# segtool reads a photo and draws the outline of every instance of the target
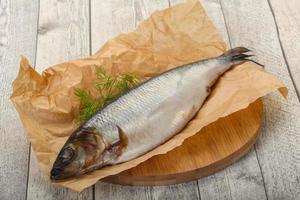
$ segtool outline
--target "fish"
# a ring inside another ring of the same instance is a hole
[[[120,96],[98,111],[88,120],[73,132],[60,151],[53,165],[50,175],[50,179],[55,180],[60,180],[75,177],[110,165],[114,165],[128,161],[138,157],[146,153],[165,142],[181,131],[196,114],[199,110],[211,92],[211,88],[218,78],[232,67],[250,60],[251,55],[245,54],[251,50],[244,47],[237,47],[227,51],[220,56],[205,60],[195,62],[171,69],[144,82]]]

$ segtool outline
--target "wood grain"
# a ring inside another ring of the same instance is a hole
[[[192,181],[188,183],[169,186],[157,187],[149,187],[150,195],[151,199],[200,199],[200,196],[197,182],[196,181]],[[146,15],[135,20],[136,21],[135,25],[138,25],[137,21],[140,21],[150,16],[150,14],[154,12],[155,10],[162,9],[166,8],[170,6],[170,1],[164,0],[151,0],[143,1],[145,0],[140,1],[138,1],[144,3],[139,5],[142,5],[140,6],[135,6],[135,10],[136,16],[142,16],[137,14],[142,12],[139,10],[147,10]]]
[[[221,0],[222,6],[218,0],[201,0],[209,15],[225,39],[229,42],[221,8],[223,9],[230,39],[232,46],[243,45],[251,47],[257,56],[256,60],[266,65],[266,69],[279,77],[290,88],[290,96],[287,102],[276,94],[268,96],[265,100],[265,120],[261,136],[254,150],[235,164],[216,174],[190,183],[164,187],[136,187],[122,186],[98,182],[95,194],[96,199],[237,199],[266,199],[264,188],[265,185],[268,199],[300,199],[300,157],[299,143],[300,137],[300,107],[294,84],[299,89],[299,69],[298,65],[299,39],[299,4],[298,0],[285,1],[281,0]],[[125,0],[101,1],[91,0],[91,9],[93,13],[89,13],[88,2],[76,0],[52,1],[43,1],[41,3],[37,58],[38,70],[42,71],[46,66],[67,60],[89,55],[89,14],[92,15],[92,27],[93,43],[92,48],[94,52],[109,38],[121,33],[132,30],[142,20],[156,9],[168,7],[169,2],[165,0]],[[17,1],[0,0],[0,92],[0,143],[1,147],[0,158],[0,199],[26,199],[26,188],[29,146],[25,138],[25,133],[16,113],[8,99],[11,92],[11,82],[16,76],[18,70],[19,54],[25,54],[34,64],[38,14],[38,1],[15,0]],[[30,175],[28,189],[28,199],[94,199],[91,191],[78,195],[57,187],[52,186],[39,170],[33,153],[30,162]],[[171,5],[184,1],[182,0],[170,0]],[[293,86],[290,73],[295,81]],[[280,42],[276,32],[278,28]],[[260,167],[262,171],[263,178],[260,174]],[[288,63],[290,74],[287,67]]]
[[[122,32],[128,32],[134,29],[135,26],[133,0],[117,0],[103,1],[91,0],[91,38],[92,54],[99,50],[102,45],[109,39],[114,37]]]
[[[18,72],[20,55],[21,54],[28,56],[31,60],[35,59],[36,34],[38,13],[38,1],[19,1],[1,0],[0,4],[0,85],[0,145],[1,149],[0,154],[0,200],[13,199],[17,200],[26,198],[26,188],[28,165],[28,159],[29,145],[26,139],[24,129],[14,108],[9,100],[12,91],[11,84]]]
[[[150,0],[146,1],[142,0],[126,1],[127,0],[117,1],[101,1],[91,0],[91,17],[92,33],[91,31],[92,39],[92,53],[96,52],[99,48],[108,39],[122,32],[127,32],[133,30],[137,26],[139,22],[147,17],[157,9],[162,9],[169,6],[169,2],[166,0]],[[197,196],[198,190],[195,183],[170,187],[156,188],[141,187],[137,188],[131,188],[128,193],[128,187],[103,183],[96,183],[95,192],[95,199],[106,196],[109,196],[114,199],[129,199],[133,198],[135,199],[154,198],[161,197],[162,194],[169,195],[169,197],[174,197],[179,195],[189,197],[193,197]],[[164,198],[168,198],[168,196],[164,196]]]
[[[293,79],[296,89],[298,93],[298,98],[300,98],[300,69],[299,65],[300,61],[299,55],[300,51],[300,45],[294,45],[296,44],[300,44],[300,27],[299,23],[300,19],[300,1],[296,0],[291,0],[287,1],[281,0],[270,0],[269,3],[273,12],[276,22],[277,28],[279,33],[278,37],[280,42],[283,49],[284,56],[290,71],[290,74]]]
[[[164,186],[150,187],[150,191],[151,199],[158,200],[164,199],[168,200],[172,200],[176,199],[181,200],[193,200],[200,199],[200,194],[197,185],[197,181],[192,181],[187,183],[174,185],[168,186]]]
[[[99,199],[116,200],[128,200],[136,200],[147,199],[151,199],[150,194],[149,188],[145,187],[140,187],[124,186],[107,183],[106,183],[99,181],[95,186],[95,199]]]
[[[37,45],[36,70],[40,72],[50,65],[72,59],[83,57],[89,55],[89,5],[87,1],[73,0],[60,1],[44,0],[39,2],[40,3]],[[28,199],[92,199],[92,188],[89,189],[79,194],[55,185],[52,185],[49,180],[49,176],[45,176],[40,170],[34,153],[31,150],[27,200]]]
[[[200,191],[201,199],[249,199],[253,198],[262,199],[266,199],[263,179],[255,151],[251,150],[245,157],[245,158],[231,166],[216,174],[212,176],[198,180],[199,189]],[[220,33],[223,37],[226,43],[231,46],[229,37],[228,32],[222,11],[221,5],[219,0],[201,0],[202,4],[206,10],[207,14],[211,17],[211,19],[218,29]],[[176,3],[182,2],[184,0],[171,0],[171,6],[173,1]],[[212,191],[208,193],[208,189]],[[239,192],[243,190],[243,193]]]
[[[134,7],[137,2],[136,1],[122,0],[102,1],[92,0],[91,3],[91,44],[92,54],[99,50],[102,45],[109,39],[117,35],[122,32],[127,32],[133,30],[135,26],[135,16]],[[147,188],[144,187],[136,188],[125,187],[117,185],[105,183],[99,181],[95,186],[95,199],[109,198],[112,199],[147,199]],[[137,16],[141,16],[140,12]]]
[[[218,173],[210,177],[202,179],[198,181],[200,193],[202,199],[259,199],[267,199],[265,192],[263,179],[259,164],[256,155],[256,153],[253,148],[245,157],[233,165]],[[219,30],[228,45],[233,47],[235,47],[231,45],[230,37],[228,34],[227,25],[225,21],[224,16],[221,5],[219,0],[210,1],[202,0],[202,2],[207,11],[211,15],[211,18]],[[211,191],[209,193],[207,190],[208,187]]]
[[[107,177],[104,181],[127,185],[165,185],[182,183],[206,176],[210,175],[226,167],[243,156],[248,152],[255,142],[258,136],[258,130],[261,124],[263,108],[261,100],[258,100],[247,108],[219,120],[203,128],[200,132],[188,139],[180,146],[165,154],[159,155],[152,158],[134,168],[125,171],[117,175]]]
[[[228,34],[221,7],[219,0],[201,0],[200,2],[204,8],[207,14],[217,29],[222,36],[223,40],[225,41],[228,46],[230,46],[230,43]],[[171,1],[171,5],[175,4],[172,2],[175,1],[178,3],[179,0],[172,0]],[[182,0],[180,0],[180,1],[184,1]]]
[[[122,32],[128,32],[133,30],[139,22],[149,16],[154,10],[158,9],[162,9],[168,7],[169,5],[167,0],[162,1],[160,0],[153,0],[149,1],[137,0],[131,1],[125,0],[101,1],[91,0],[91,27],[92,25],[91,35],[92,53],[95,53],[103,45],[105,41],[117,35]],[[122,186],[100,182],[95,185],[95,199],[104,198],[108,196],[112,199],[145,199],[150,198],[149,193],[149,188],[145,187],[141,187],[137,188],[135,187],[131,188],[127,186]],[[152,194],[155,195],[153,191]]]
[[[265,65],[265,69],[274,74],[285,83],[290,91],[289,97],[287,101],[282,98],[277,94],[268,95],[265,99],[265,121],[262,130],[262,134],[256,146],[257,154],[264,180],[268,199],[300,199],[299,175],[300,173],[300,148],[299,144],[300,140],[300,104],[290,77],[279,42],[274,19],[267,1],[255,0],[246,0],[242,1],[234,0],[223,0],[222,5],[230,38],[233,46],[249,46],[254,52],[258,61]]]

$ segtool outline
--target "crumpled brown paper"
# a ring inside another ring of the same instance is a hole
[[[54,161],[60,149],[74,129],[78,126],[73,120],[79,111],[79,101],[74,95],[74,89],[79,87],[92,88],[95,77],[95,65],[100,65],[112,73],[119,73],[136,72],[144,78],[153,76],[173,67],[199,60],[217,56],[226,50],[226,46],[218,32],[211,22],[198,1],[192,1],[171,8],[156,12],[148,19],[141,23],[139,27],[133,32],[125,34],[121,34],[117,37],[108,41],[95,55],[83,59],[67,62],[50,67],[40,75],[31,66],[24,56],[21,60],[19,73],[13,84],[13,93],[11,98],[27,131],[27,136],[31,143],[39,164],[43,172],[48,176]],[[279,82],[276,78],[253,63],[245,63],[226,73],[217,83],[211,95],[197,115],[187,126],[184,130],[164,144],[159,146],[146,154],[131,161],[113,166],[109,166],[86,175],[56,183],[76,191],[80,191],[94,184],[101,178],[115,174],[138,165],[155,155],[163,154],[182,144],[185,139],[195,134],[203,127],[225,116],[244,108],[257,99],[276,89],[280,89],[286,95],[287,91],[283,84]]]

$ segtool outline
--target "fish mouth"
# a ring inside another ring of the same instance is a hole
[[[80,174],[78,173],[65,173],[63,169],[61,168],[53,168],[50,173],[50,179],[53,180],[60,180],[70,178],[74,176],[78,176]]]
[[[90,172],[94,170],[96,170],[104,166],[103,162],[101,165],[96,166],[92,166],[86,169],[78,171],[79,172],[71,173],[67,173],[61,168],[53,168],[50,173],[50,179],[53,180],[62,180],[79,176]]]

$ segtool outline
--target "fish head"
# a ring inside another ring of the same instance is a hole
[[[106,149],[106,145],[101,135],[94,130],[87,130],[79,128],[68,140],[61,150],[56,159],[53,165],[51,172],[51,180],[58,180],[80,175],[96,169],[101,167],[104,163],[104,157]]]

